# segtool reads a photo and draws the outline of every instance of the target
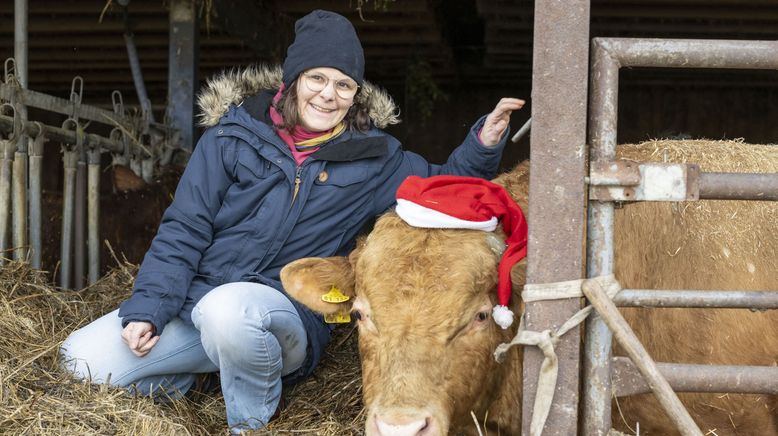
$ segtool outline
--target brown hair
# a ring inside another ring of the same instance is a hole
[[[274,125],[278,129],[283,129],[290,130],[300,124],[297,103],[297,87],[298,81],[296,78],[282,93],[280,100],[274,106],[277,111],[283,116],[283,125]],[[349,130],[354,131],[366,132],[371,128],[371,121],[367,107],[357,101],[359,96],[360,89],[354,97],[354,104],[350,107],[343,120]]]

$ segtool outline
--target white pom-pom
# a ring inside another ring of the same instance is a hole
[[[514,320],[514,314],[508,307],[500,305],[496,305],[493,309],[493,319],[502,329],[506,329],[510,327]]]

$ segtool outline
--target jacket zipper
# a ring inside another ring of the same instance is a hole
[[[291,203],[292,204],[294,204],[294,202],[298,194],[301,182],[302,165],[301,165],[297,167],[295,176],[293,193],[293,197]]]

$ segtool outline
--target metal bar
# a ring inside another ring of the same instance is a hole
[[[99,279],[100,265],[99,221],[99,200],[100,178],[100,155],[99,150],[92,149],[88,153],[88,254],[88,280],[89,285],[93,284]]]
[[[63,289],[69,289],[71,284],[70,278],[71,278],[73,238],[73,220],[75,200],[75,188],[78,154],[77,150],[66,150],[63,154],[64,176],[63,201],[62,232],[62,236],[60,272],[60,287]]]
[[[778,291],[745,291],[723,290],[662,290],[640,289],[623,289],[613,300],[618,307],[654,307],[697,308],[741,308],[759,310],[778,309]]]
[[[13,206],[12,229],[12,236],[14,251],[14,259],[24,261],[28,259],[28,237],[27,220],[28,216],[27,197],[27,182],[28,156],[26,151],[17,151],[14,157],[12,175],[12,202]],[[22,136],[19,141],[27,142],[28,138],[26,136]]]
[[[778,394],[778,367],[770,366],[735,366],[688,364],[656,363],[657,368],[675,392],[745,393],[755,393],[773,395]],[[619,397],[647,393],[651,392],[649,385],[629,358],[615,356],[612,360],[614,395]]]
[[[644,38],[594,38],[596,42],[617,59],[621,67],[701,68],[770,69],[778,69],[778,57],[774,56],[778,48],[778,41],[736,40],[657,39]]]
[[[689,435],[702,436],[703,434],[697,426],[666,380],[662,376],[653,360],[632,331],[627,323],[599,283],[594,280],[586,280],[582,285],[582,290],[584,294],[611,330],[616,339],[635,364],[644,378],[648,380],[650,387],[667,414],[675,424],[682,435]]]
[[[87,181],[85,155],[83,150],[78,151],[79,156],[76,169],[75,195],[74,216],[74,268],[73,272],[74,282],[74,289],[82,289],[84,285],[85,272],[86,226]]]
[[[12,234],[14,246],[14,259],[19,260],[26,260],[28,252],[27,229],[27,175],[28,169],[27,146],[28,137],[22,135],[19,139],[17,150],[15,154],[13,168],[13,229]],[[25,89],[28,85],[28,22],[29,8],[27,0],[14,0],[14,47],[15,75],[21,87]],[[27,109],[22,102],[17,102],[17,109],[20,113],[21,119],[27,121]]]
[[[608,434],[611,428],[611,374],[609,365],[612,343],[612,334],[598,314],[592,314],[586,322],[583,364],[583,381],[584,397],[582,411],[583,434],[601,436]],[[590,122],[589,141],[591,148],[590,160],[593,167],[599,163],[613,161],[615,157],[616,139],[616,113],[618,106],[618,87],[611,84],[618,81],[618,63],[605,51],[601,49],[595,40],[592,44],[592,53],[590,85],[591,89],[589,109]],[[588,209],[587,232],[587,277],[594,277],[612,274],[614,269],[614,244],[613,240],[614,208],[613,203],[590,201]]]
[[[517,143],[530,131],[531,127],[531,120],[532,122],[531,116],[522,126],[511,139],[512,142]]]
[[[0,170],[0,264],[4,263],[3,258],[11,258],[9,251],[10,247],[9,233],[11,222],[11,191],[12,179],[13,157],[13,147],[12,143],[16,141],[12,139],[8,140],[0,140]]]
[[[134,36],[128,27],[124,34],[125,42],[133,79],[136,90],[137,96],[143,111],[147,113],[153,123],[153,116],[151,108],[151,102],[148,96],[145,85],[136,47],[134,40]]]
[[[69,116],[73,113],[73,105],[69,100],[27,89],[17,90],[14,86],[7,84],[2,84],[0,87],[0,99],[9,100],[14,92],[18,92],[22,102],[29,107],[33,107]],[[110,111],[88,105],[81,105],[79,108],[79,118],[109,125],[115,125],[114,121],[120,123],[125,127],[132,125],[129,119],[120,119]]]
[[[18,96],[27,107],[33,107],[69,116],[73,113],[73,105],[69,100],[53,96],[43,93],[27,89],[19,89],[10,84],[0,84],[0,100],[10,101],[13,94],[18,92]],[[128,129],[134,123],[128,118],[119,116],[108,110],[89,105],[81,104],[78,110],[79,119],[97,122],[114,127],[117,123]],[[159,123],[154,122],[150,124],[151,130],[161,133],[168,132],[176,128]]]
[[[22,87],[25,88],[28,86],[28,12],[29,12],[27,0],[15,0],[14,5],[14,55],[16,66],[16,75]]]
[[[174,126],[180,130],[183,148],[190,150],[194,149],[194,98],[196,94],[198,54],[197,45],[198,26],[197,15],[194,4],[189,0],[171,0],[170,7],[168,89],[169,89],[168,102],[169,100],[168,115]]]
[[[28,121],[23,124],[23,132],[27,135],[34,137],[39,135],[43,128],[43,134],[49,139],[57,142],[66,143],[75,143],[76,139],[76,134],[74,131],[35,122]],[[121,153],[125,150],[122,143],[96,134],[88,133],[84,133],[84,145],[92,146],[96,146],[106,151],[117,153]],[[0,115],[0,131],[10,132],[13,128],[13,117]],[[141,154],[146,152],[139,150]]]
[[[533,60],[531,152],[528,260],[527,283],[548,283],[582,278],[585,189],[582,181],[585,175],[587,79],[590,1],[586,0],[549,0],[535,3],[534,30],[539,37],[534,38]],[[578,417],[579,382],[580,330],[576,328],[561,338],[556,348],[559,359],[558,379],[552,406],[544,430],[543,435],[570,435],[576,433]],[[526,304],[525,327],[536,332],[558,327],[580,309],[581,300],[577,298]],[[543,357],[538,349],[529,348],[524,350],[522,422],[524,434],[529,434],[539,372]]]
[[[34,138],[30,149],[29,160],[29,219],[30,241],[31,252],[30,257],[31,266],[36,269],[40,269],[42,265],[42,211],[41,207],[42,203],[42,182],[43,150],[44,144],[47,139],[43,133]],[[41,126],[38,131],[43,130]]]
[[[700,199],[751,200],[778,200],[778,174],[718,173],[701,173],[699,181],[700,195]]]

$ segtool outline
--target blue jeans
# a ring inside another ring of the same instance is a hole
[[[281,377],[297,370],[304,363],[307,349],[307,336],[301,318],[287,296],[272,288],[258,283],[236,282],[217,287],[203,297],[192,312],[193,327],[176,318],[166,325],[157,344],[145,357],[135,357],[121,338],[122,328],[118,310],[105,315],[71,334],[63,343],[61,351],[65,368],[79,378],[100,384],[107,383],[115,386],[131,388],[145,395],[157,396],[164,394],[174,399],[179,398],[192,387],[196,374],[219,371],[229,427],[234,431],[260,428],[266,424],[275,412],[281,396]]]

